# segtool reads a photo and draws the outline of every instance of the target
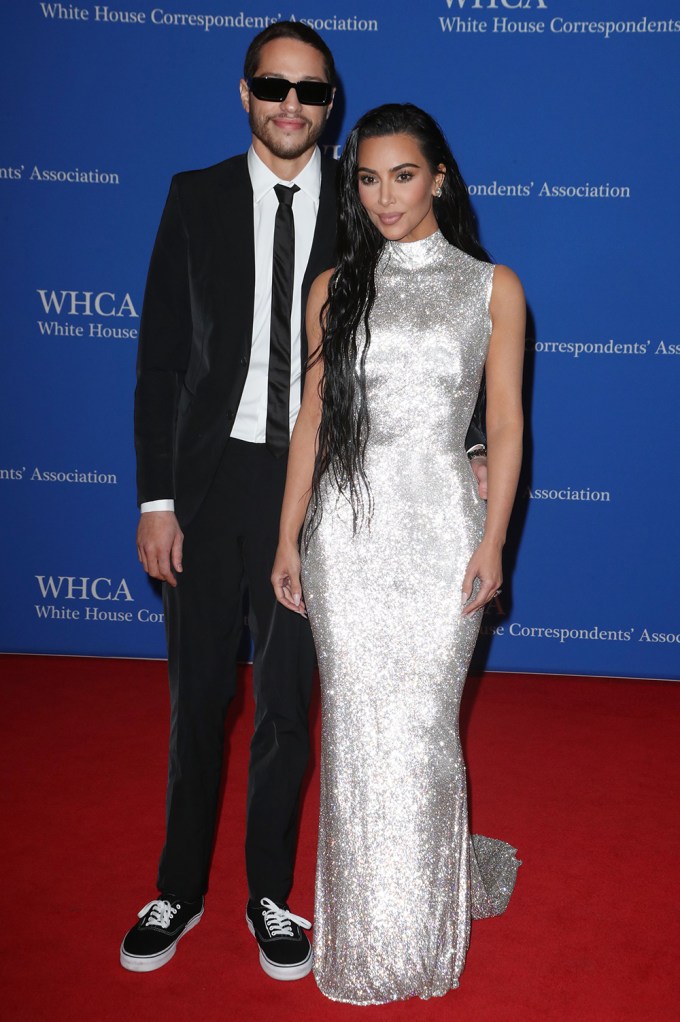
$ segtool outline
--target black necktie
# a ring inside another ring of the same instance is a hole
[[[266,445],[277,458],[287,451],[289,444],[289,414],[291,347],[291,315],[293,294],[295,255],[294,221],[292,206],[294,194],[299,190],[298,186],[287,187],[278,183],[274,189],[279,201],[274,228],[270,342],[266,436]]]

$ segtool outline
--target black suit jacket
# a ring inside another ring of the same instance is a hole
[[[183,526],[195,515],[213,478],[238,409],[248,369],[252,340],[255,269],[252,189],[245,153],[206,169],[178,174],[173,178],[151,258],[141,319],[135,400],[138,502],[174,497],[177,518]],[[302,287],[302,364],[307,355],[304,309],[312,281],[334,263],[336,162],[322,157],[321,193],[312,248]]]

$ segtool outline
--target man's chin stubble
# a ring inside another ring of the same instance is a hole
[[[304,139],[293,141],[288,145],[283,145],[267,131],[267,125],[271,122],[267,121],[263,123],[256,121],[250,116],[250,127],[253,135],[278,159],[297,159],[315,145],[321,134],[323,124],[316,133],[308,122],[308,131]]]

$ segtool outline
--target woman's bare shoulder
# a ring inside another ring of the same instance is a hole
[[[323,329],[322,311],[328,296],[328,289],[333,270],[329,269],[316,277],[311,286],[306,307],[306,322],[308,334],[312,340],[320,340]]]
[[[330,280],[334,272],[333,268],[326,270],[316,277],[311,286],[309,294],[308,302],[313,303],[323,304],[327,297]]]
[[[524,296],[523,288],[520,280],[516,273],[506,265],[495,265],[493,277],[492,298],[502,301],[523,300]]]

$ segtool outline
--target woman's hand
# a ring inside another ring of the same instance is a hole
[[[471,615],[493,599],[501,587],[502,579],[501,547],[494,544],[487,540],[483,540],[470,559],[464,578],[462,588],[462,601],[465,606],[461,615],[466,617]],[[473,591],[473,584],[476,577],[480,582],[479,589],[474,599],[468,603]]]
[[[289,543],[279,543],[272,572],[271,580],[277,600],[288,609],[307,617],[306,611],[302,595],[300,576],[301,563],[299,551],[296,544]]]

